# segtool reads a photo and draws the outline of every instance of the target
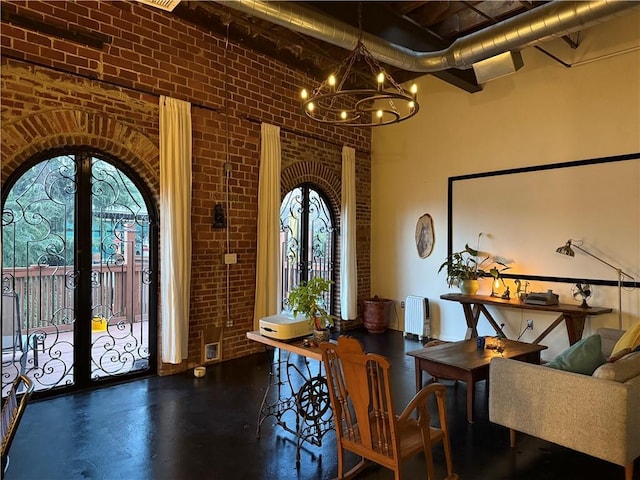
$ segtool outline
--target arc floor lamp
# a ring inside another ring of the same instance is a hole
[[[622,329],[622,281],[624,276],[634,281],[634,277],[626,273],[622,269],[611,264],[599,257],[589,252],[580,245],[576,244],[575,240],[569,239],[564,245],[556,249],[556,252],[567,256],[574,257],[575,255],[574,248],[582,252],[604,264],[615,270],[617,272],[618,280],[618,317],[619,329]]]

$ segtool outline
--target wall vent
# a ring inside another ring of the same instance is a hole
[[[140,3],[146,4],[166,11],[172,12],[175,8],[180,2],[180,0],[136,0]]]
[[[206,365],[212,363],[218,362],[222,360],[222,352],[223,328],[215,325],[207,325],[204,329],[201,335],[201,365]]]

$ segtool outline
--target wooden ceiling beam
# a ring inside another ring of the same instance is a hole
[[[268,39],[263,35],[256,36],[251,33],[251,26],[239,20],[237,16],[224,15],[225,12],[212,13],[212,11],[203,9],[200,2],[181,2],[172,13],[183,20],[202,27],[222,38],[229,36],[229,40],[233,42],[279,60],[315,78],[321,78],[323,72],[315,58],[314,61],[304,60],[290,50],[278,47],[278,43]],[[287,45],[295,45],[295,42],[291,42]]]
[[[417,9],[421,8],[425,2],[423,1],[399,1],[397,2],[392,2],[392,7],[395,12],[400,15],[405,15],[409,14]]]
[[[463,3],[456,1],[432,1],[430,2],[424,2],[421,7],[413,10],[408,16],[418,24],[429,28],[456,14],[467,7]]]

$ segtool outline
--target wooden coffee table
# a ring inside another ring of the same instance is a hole
[[[495,350],[485,349],[477,350],[477,339],[473,339],[443,344],[406,353],[415,358],[416,392],[422,388],[422,372],[425,371],[434,377],[439,377],[467,382],[467,415],[469,423],[473,423],[473,407],[475,395],[475,383],[481,380],[489,380],[489,367],[491,359],[497,356],[515,359],[531,363],[540,363],[540,352],[548,347],[542,345],[525,343],[507,339],[503,340],[504,350],[501,354]]]

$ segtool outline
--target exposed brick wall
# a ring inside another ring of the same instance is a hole
[[[189,358],[181,366],[158,365],[162,374],[183,370],[189,365],[200,362],[200,336],[205,326],[226,324],[228,307],[233,326],[224,328],[223,360],[256,352],[260,347],[247,341],[244,334],[253,328],[253,307],[255,283],[257,192],[259,169],[260,124],[247,120],[247,115],[300,133],[283,133],[283,186],[304,180],[320,186],[330,198],[334,209],[339,214],[341,149],[316,138],[356,147],[359,299],[370,295],[369,261],[370,189],[370,133],[368,129],[335,128],[312,124],[301,114],[296,97],[300,86],[316,83],[303,74],[236,44],[230,44],[226,53],[224,40],[159,10],[136,3],[124,1],[41,2],[3,1],[2,8],[72,29],[78,27],[112,36],[113,42],[101,50],[48,36],[3,22],[0,35],[2,59],[1,109],[2,184],[32,154],[50,148],[84,144],[116,156],[130,166],[146,183],[157,202],[159,191],[158,140],[158,95],[166,95],[192,102],[193,146],[193,186],[192,215],[193,255]],[[230,251],[238,254],[238,264],[226,267],[221,259],[226,250],[227,230],[212,229],[212,213],[215,203],[226,204],[224,163],[231,162],[228,215]],[[229,303],[227,307],[227,268],[229,273]]]

